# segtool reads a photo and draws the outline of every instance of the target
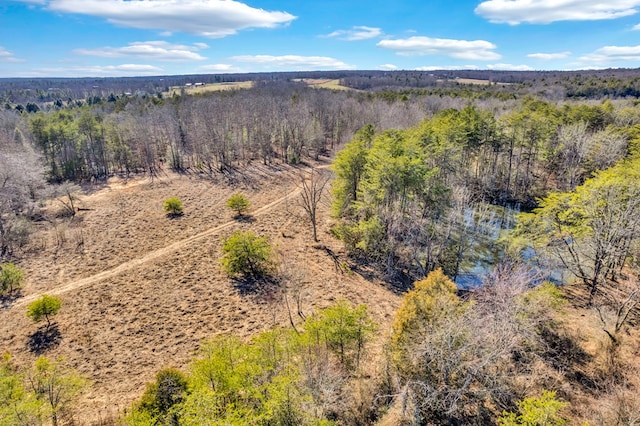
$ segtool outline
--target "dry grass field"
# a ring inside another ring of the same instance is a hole
[[[211,92],[246,89],[253,87],[254,81],[243,81],[241,82],[231,82],[215,83],[198,86],[193,85],[191,86],[175,86],[170,88],[168,92],[162,94],[166,96],[172,96],[176,94],[180,95],[183,89],[186,94],[192,95],[197,94],[203,94]]]
[[[250,89],[254,83],[253,81],[244,81],[240,82],[234,82],[216,83],[197,86],[175,86],[170,88],[168,92],[164,92],[162,96],[169,97],[175,95],[180,95],[183,91],[187,94],[191,95],[198,94],[206,94],[204,93],[232,90]],[[355,90],[341,85],[339,79],[294,79],[294,81],[301,81],[313,88],[320,88],[332,90]]]
[[[341,298],[368,305],[373,316],[384,331],[399,303],[399,296],[384,287],[338,265],[322,246],[330,247],[342,262],[347,260],[338,243],[329,232],[330,220],[327,205],[322,206],[319,224],[320,246],[312,241],[310,225],[300,205],[299,178],[309,169],[278,165],[273,167],[255,166],[233,182],[222,178],[214,180],[196,175],[167,173],[155,178],[112,179],[100,187],[87,187],[79,197],[80,212],[73,218],[57,218],[51,222],[42,221],[29,247],[19,256],[18,263],[27,276],[21,297],[0,311],[0,339],[2,352],[9,351],[19,364],[30,364],[40,352],[52,358],[61,357],[93,382],[77,403],[75,418],[77,425],[100,424],[105,418],[114,418],[140,396],[146,383],[152,380],[157,370],[164,366],[184,367],[204,339],[225,332],[247,337],[274,326],[288,326],[289,319],[281,288],[250,285],[233,280],[224,275],[219,262],[222,240],[237,229],[250,229],[267,237],[278,250],[282,273],[291,277],[290,301],[299,293],[302,311],[308,314]],[[56,319],[61,338],[48,348],[35,347],[31,337],[39,328],[25,316],[26,304],[43,293],[59,295],[64,304]],[[236,191],[245,192],[252,204],[247,218],[238,221],[224,203]],[[162,212],[163,200],[171,196],[182,198],[185,215],[171,219]],[[54,202],[47,206],[48,217],[54,217],[61,204]]]
[[[451,80],[449,81],[457,82],[461,84],[486,85],[490,85],[493,83],[489,80],[474,79],[462,78],[456,78],[455,80]]]
[[[294,81],[302,81],[310,87],[315,88],[322,88],[332,90],[337,90],[341,91],[350,90],[356,90],[345,86],[341,85],[339,79],[314,79],[307,78],[303,79],[294,79]]]

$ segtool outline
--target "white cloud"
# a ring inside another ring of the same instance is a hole
[[[238,62],[250,63],[255,65],[259,65],[269,69],[302,70],[312,70],[335,69],[343,70],[355,68],[335,58],[318,56],[308,56],[286,55],[279,56],[263,55],[242,55],[233,57],[231,59]]]
[[[364,26],[355,26],[349,30],[338,30],[326,35],[321,37],[332,38],[334,37],[345,40],[352,41],[364,40],[378,37],[384,34],[380,28]]]
[[[383,64],[378,67],[378,69],[386,71],[390,71],[397,70],[398,68],[396,65],[392,64]]]
[[[593,52],[584,56],[580,57],[580,60],[585,62],[599,64],[620,61],[640,61],[640,45],[636,46],[607,46],[600,48]]]
[[[413,69],[417,71],[426,71],[449,70],[480,70],[483,68],[477,65],[470,64],[468,65],[455,65],[433,66],[425,66],[414,68]],[[488,64],[484,67],[489,70],[521,71],[530,71],[535,70],[527,65],[516,65],[500,63],[495,64]]]
[[[205,57],[195,52],[208,47],[205,43],[197,43],[191,46],[185,45],[172,44],[165,41],[149,41],[147,42],[135,42],[123,47],[105,47],[97,49],[75,49],[74,53],[85,55],[109,58],[132,57],[150,59],[160,61],[194,61],[205,60]]]
[[[561,59],[566,58],[571,55],[571,52],[567,51],[563,52],[553,53],[536,53],[528,54],[527,57],[535,59],[544,60],[548,60]]]
[[[585,66],[581,64],[573,63],[571,63],[572,68],[565,68],[561,70],[564,71],[576,71],[597,70],[601,70],[606,69],[609,67],[603,66]]]
[[[516,71],[532,71],[535,69],[527,65],[517,65],[501,63],[496,63],[498,64],[490,64],[486,65],[486,68],[490,70],[495,70]]]
[[[101,77],[124,76],[157,75],[163,73],[163,69],[155,66],[142,64],[124,64],[120,65],[98,66],[87,66],[60,68],[41,68],[28,73],[35,77],[42,76],[50,77],[54,76],[67,77]]]
[[[8,51],[2,47],[0,47],[0,62],[10,62],[12,63],[23,62],[25,61],[14,56],[12,52]]]
[[[209,65],[204,65],[197,68],[197,71],[202,72],[227,73],[232,72],[241,72],[241,70],[236,68],[230,64],[211,64]]]
[[[636,24],[633,28],[632,26],[632,30],[636,31],[640,30],[640,24]]]
[[[95,16],[103,18],[115,24],[127,27],[164,30],[166,32],[181,32],[200,35],[206,37],[217,38],[235,34],[240,30],[251,28],[272,28],[290,23],[297,18],[287,12],[271,11],[251,7],[244,3],[234,0],[45,0],[41,2],[47,9],[54,11]],[[31,0],[17,0],[31,2]]]
[[[475,10],[477,14],[495,23],[506,23],[512,25],[516,25],[524,22],[536,24],[544,24],[559,21],[577,21],[615,19],[636,14],[640,5],[640,0],[608,0],[604,1],[590,0],[488,0],[479,4]]]
[[[387,49],[395,50],[397,54],[406,56],[415,55],[443,55],[458,59],[473,60],[496,60],[501,58],[501,55],[493,51],[497,46],[485,40],[479,40],[469,41],[465,40],[443,39],[418,36],[414,36],[406,39],[386,40],[380,41],[376,46]]]
[[[460,66],[450,65],[444,66],[425,66],[414,68],[414,70],[419,71],[426,71],[447,70],[477,70],[481,68],[476,65],[464,65]]]

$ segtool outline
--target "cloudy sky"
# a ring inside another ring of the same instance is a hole
[[[631,67],[640,67],[640,0],[241,0],[0,0],[0,77],[35,77],[122,76],[308,70],[378,69],[386,70],[477,69],[531,70],[556,70]]]

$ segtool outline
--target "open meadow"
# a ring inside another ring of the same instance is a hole
[[[222,178],[213,180],[190,174],[164,173],[155,178],[137,177],[127,180],[113,178],[98,188],[90,188],[78,198],[80,210],[74,218],[59,218],[53,223],[42,222],[20,261],[27,277],[20,299],[0,312],[0,333],[3,350],[11,352],[15,360],[27,364],[43,353],[52,358],[61,357],[91,381],[90,389],[77,401],[74,419],[81,425],[119,416],[135,399],[161,366],[180,367],[187,363],[204,339],[221,334],[232,334],[247,338],[267,329],[290,324],[284,291],[291,304],[293,321],[300,322],[294,299],[306,315],[343,298],[356,304],[367,303],[375,320],[385,330],[399,302],[400,296],[336,263],[323,247],[329,248],[338,258],[346,260],[339,244],[328,231],[330,219],[324,203],[319,222],[319,243],[313,243],[310,225],[300,205],[300,174],[308,173],[308,167],[272,166],[255,166],[243,172],[241,181],[230,183]],[[292,288],[247,283],[228,278],[220,269],[221,240],[237,229],[252,230],[268,238],[276,248],[280,272],[292,276]],[[61,297],[64,306],[56,319],[59,336],[45,347],[39,346],[32,337],[39,327],[25,316],[26,304],[44,292]],[[247,195],[252,205],[245,217],[238,220],[224,203],[237,190]],[[170,196],[179,196],[184,204],[184,216],[168,218],[162,210],[162,201]],[[62,206],[54,201],[46,208],[54,212]]]

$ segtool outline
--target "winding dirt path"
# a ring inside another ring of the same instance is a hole
[[[43,294],[54,295],[58,295],[72,291],[98,282],[115,276],[131,270],[139,266],[157,259],[163,256],[180,250],[195,242],[219,233],[220,232],[237,224],[236,220],[232,220],[182,240],[176,242],[164,247],[150,252],[139,258],[130,260],[115,267],[88,277],[83,278],[49,290],[43,293],[38,293],[26,296],[18,300],[12,304],[11,309],[16,308],[27,304],[37,299]],[[268,212],[278,205],[299,195],[302,191],[299,187],[284,196],[269,203],[252,212],[251,216],[259,216]]]

